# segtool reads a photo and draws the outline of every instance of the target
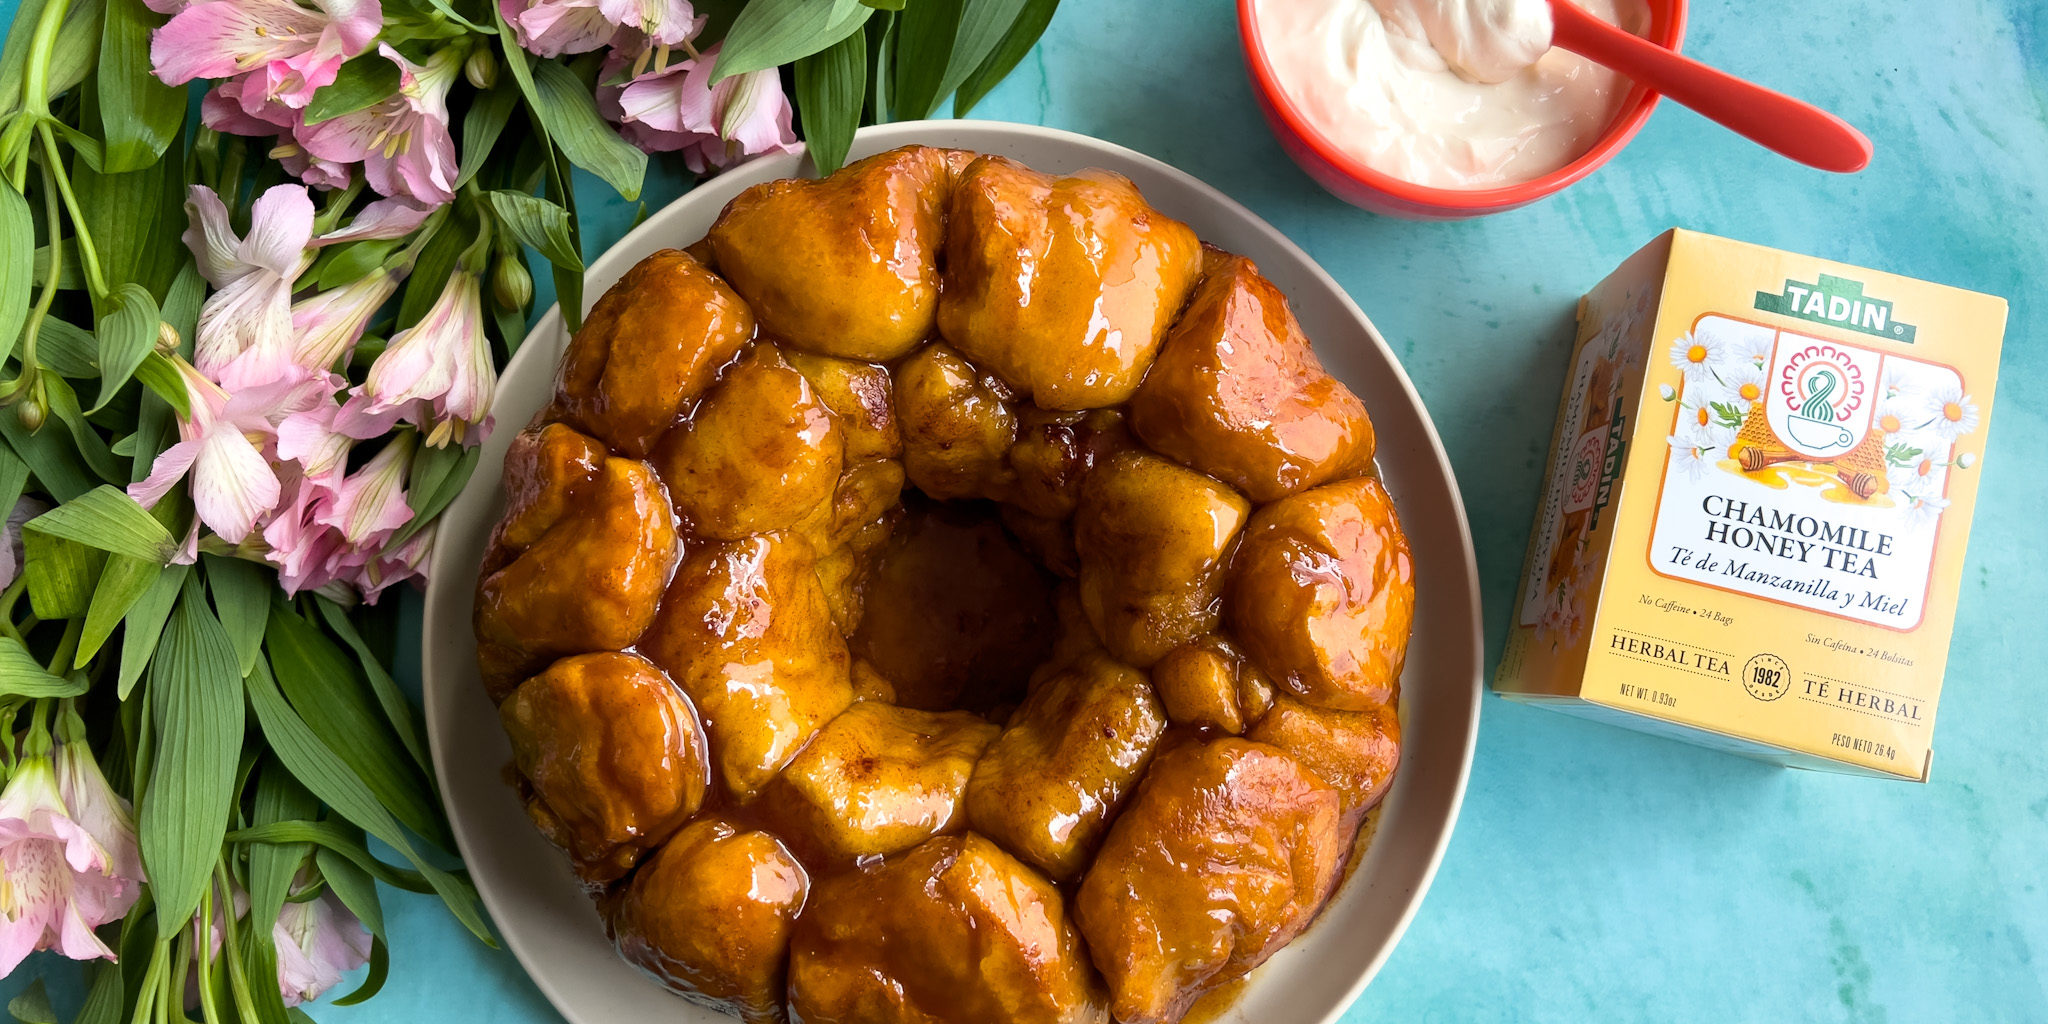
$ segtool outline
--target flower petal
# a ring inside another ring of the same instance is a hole
[[[236,256],[242,240],[234,233],[225,204],[210,187],[195,184],[189,187],[185,206],[189,226],[180,238],[193,254],[202,275],[217,288],[224,287],[249,271]]]
[[[279,502],[281,486],[278,477],[263,455],[239,431],[219,428],[202,441],[192,468],[192,495],[198,518],[229,544],[239,544],[254,527],[257,519],[273,510]]]
[[[183,479],[195,461],[199,448],[199,441],[182,441],[173,445],[157,456],[153,463],[150,474],[143,480],[130,484],[127,490],[128,495],[144,507],[153,507],[174,486]]]
[[[266,269],[286,279],[295,277],[302,265],[312,237],[315,211],[304,185],[277,185],[267,190],[252,203],[250,231],[238,249],[238,256],[245,263]]]

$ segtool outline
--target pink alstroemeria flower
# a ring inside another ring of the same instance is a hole
[[[606,20],[614,25],[639,31],[655,45],[668,47],[679,46],[696,37],[708,21],[708,17],[698,16],[689,0],[596,0],[597,5]]]
[[[792,129],[792,109],[774,68],[732,76],[712,85],[718,46],[712,46],[697,57],[642,73],[612,95],[600,89],[600,108],[620,122],[623,134],[646,152],[680,151],[691,170],[698,173],[721,169],[749,157],[793,150],[797,139]]]
[[[424,580],[426,557],[431,551],[438,524],[435,520],[394,549],[383,549],[362,567],[353,580],[365,603],[374,604],[385,589],[397,583],[413,579]]]
[[[132,826],[124,839],[129,848],[119,851],[121,862],[65,800],[58,771],[53,767],[48,733],[39,726],[31,731],[28,747],[0,796],[0,975],[10,974],[31,951],[51,948],[72,959],[115,958],[115,952],[96,936],[93,929],[123,916],[139,894],[140,858],[134,856]],[[118,827],[121,816],[96,805],[93,812],[107,819],[101,827]],[[83,744],[65,744],[81,748],[70,756],[91,758]],[[86,800],[102,800],[99,793],[81,791]],[[91,789],[91,780],[77,779],[73,783]],[[104,796],[123,811],[109,789]],[[122,837],[109,833],[109,841],[122,842]]]
[[[309,369],[328,370],[341,362],[360,340],[369,321],[397,289],[399,277],[391,272],[379,270],[340,288],[318,293],[290,306],[292,329],[296,339],[293,360],[298,365]]]
[[[193,184],[186,205],[190,226],[182,238],[196,257],[199,270],[218,290],[203,303],[198,321],[194,362],[200,370],[232,388],[265,384],[284,376],[295,347],[292,331],[291,298],[298,277],[309,264],[314,207],[304,186],[280,185],[267,190],[251,207],[251,229],[246,237],[235,236],[226,207],[210,187]]]
[[[277,955],[278,982],[285,1006],[297,1006],[316,999],[340,982],[345,973],[367,964],[372,945],[371,934],[329,887],[309,901],[286,901],[272,932]]]
[[[362,240],[385,240],[402,238],[420,227],[434,212],[433,208],[419,205],[401,197],[388,197],[375,200],[365,205],[352,219],[349,225],[316,236],[312,243],[317,247]]]
[[[552,57],[593,51],[611,41],[617,34],[620,23],[609,19],[600,7],[600,0],[499,0],[500,12],[522,48],[541,57]]]
[[[460,73],[464,53],[452,46],[433,53],[424,64],[415,65],[387,44],[379,44],[379,53],[401,69],[399,93],[370,107],[307,127],[297,134],[298,141],[313,157],[342,163],[363,162],[366,182],[381,195],[407,199],[431,208],[452,201],[458,161],[449,127],[446,96]]]
[[[336,493],[314,512],[315,522],[338,532],[345,544],[364,550],[374,550],[383,546],[383,541],[413,518],[404,487],[416,448],[415,436],[409,431],[397,435],[366,464],[343,480]]]
[[[363,52],[383,25],[379,0],[316,0],[312,10],[289,0],[210,0],[186,7],[153,34],[150,56],[157,76],[167,84],[180,85],[197,78],[223,79],[249,72],[261,81],[260,93],[294,108],[304,108],[316,90],[333,82],[343,62]]]
[[[396,333],[369,369],[364,384],[355,389],[336,422],[336,429],[358,439],[381,436],[402,420],[422,429],[428,445],[439,447],[450,442],[471,443],[487,424],[496,384],[495,366],[483,325],[479,276],[475,271],[458,269],[428,312],[411,327]]]
[[[183,360],[174,360],[185,380],[191,399],[191,418],[180,422],[180,440],[158,456],[148,477],[129,486],[128,494],[146,507],[152,506],[189,474],[197,519],[230,544],[240,544],[260,519],[278,506],[283,486],[267,452],[280,421],[330,400],[335,384],[326,374],[243,389],[231,395]]]

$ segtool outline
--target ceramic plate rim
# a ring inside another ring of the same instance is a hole
[[[1431,663],[1448,657],[1450,671],[1420,681],[1414,655],[1404,678],[1403,726],[1412,729],[1411,708],[1448,716],[1427,755],[1435,806],[1414,809],[1421,822],[1407,823],[1416,772],[1400,772],[1386,806],[1390,820],[1401,807],[1403,832],[1376,840],[1359,870],[1316,926],[1253,977],[1241,1002],[1221,1019],[1249,1021],[1250,1006],[1279,1000],[1299,1021],[1334,1022],[1369,983],[1413,919],[1450,841],[1470,773],[1483,693],[1483,638],[1476,560],[1465,510],[1446,452],[1419,395],[1380,332],[1337,282],[1291,240],[1240,204],[1186,172],[1122,146],[1058,129],[1002,122],[940,120],[861,128],[852,147],[854,158],[912,142],[1008,153],[1041,165],[1048,150],[1066,154],[1050,163],[1108,167],[1132,177],[1171,215],[1242,237],[1231,246],[1261,259],[1270,277],[1305,278],[1286,290],[1300,307],[1304,282],[1361,328],[1372,350],[1335,357],[1319,343],[1318,351],[1355,389],[1381,392],[1373,411],[1381,430],[1381,463],[1388,475],[1419,475],[1442,492],[1423,494],[1414,482],[1393,493],[1400,507],[1426,501],[1451,523],[1407,521],[1411,531],[1440,538],[1437,550],[1417,557],[1429,565],[1418,615],[1418,648],[1429,615]],[[601,1024],[658,1019],[685,1024],[733,1021],[670,996],[618,961],[593,958],[590,946],[604,943],[588,904],[589,928],[545,929],[544,904],[560,904],[559,888],[574,885],[565,863],[525,822],[506,786],[493,800],[488,792],[501,764],[473,764],[476,754],[506,756],[497,728],[474,729],[476,714],[491,717],[477,686],[469,616],[482,536],[496,518],[503,449],[528,416],[551,385],[553,357],[565,342],[558,306],[541,318],[504,372],[498,398],[501,419],[471,482],[444,515],[430,569],[422,638],[423,699],[434,766],[457,843],[503,939],[550,1002],[573,1024]],[[762,158],[702,183],[637,226],[590,266],[587,303],[644,254],[697,237],[677,237],[676,223],[710,218],[739,187],[813,170],[800,153]],[[1341,907],[1347,920],[1377,912],[1378,934],[1362,937],[1372,948],[1361,959],[1333,921]],[[1390,451],[1386,398],[1399,396],[1419,424],[1399,416],[1401,451]],[[1402,845],[1404,876],[1380,878],[1379,854],[1392,841]],[[1268,982],[1280,970],[1314,990],[1290,1002],[1295,986]],[[644,992],[606,987],[618,971],[636,979]],[[1188,211],[1157,192],[1183,192],[1202,208]],[[1367,382],[1338,363],[1371,363]],[[1331,989],[1329,967],[1350,975]]]

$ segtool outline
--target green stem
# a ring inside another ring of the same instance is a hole
[[[25,644],[22,633],[13,622],[13,611],[21,595],[25,592],[26,580],[25,574],[18,577],[0,593],[0,631],[17,642]]]
[[[67,619],[67,624],[55,654],[48,667],[52,675],[62,676],[67,674],[71,669],[63,667],[69,664],[76,653],[84,622],[83,618]]]
[[[62,165],[53,130],[46,124],[39,124],[37,131],[43,143],[47,166],[53,171],[58,190],[70,215],[90,293],[96,302],[106,296],[109,290],[102,272],[95,247],[87,230],[85,219]],[[51,263],[51,277],[55,276],[57,264]]]
[[[227,969],[230,989],[240,1021],[247,1022],[260,1020],[243,961],[235,917],[225,914],[225,950],[233,952],[222,957]],[[216,880],[222,894],[231,894],[232,890],[225,860],[215,865]]]
[[[162,986],[162,979],[168,960],[170,940],[161,938],[157,942],[138,992],[138,1000],[129,1024],[143,1024],[158,1017],[155,1005]]]
[[[49,72],[55,43],[69,10],[70,0],[49,0],[43,9],[34,30],[27,61],[24,88],[24,109],[39,119],[49,116],[48,96]]]
[[[214,995],[212,983],[212,946],[210,934],[214,917],[214,886],[209,882],[202,896],[199,908],[202,938],[196,947],[197,988],[203,1021],[209,1024],[217,1024],[221,1019]]]
[[[17,377],[0,388],[0,397],[12,401],[26,395],[36,379],[39,369],[36,357],[36,346],[40,326],[52,305],[59,289],[64,248],[61,217],[55,183],[56,174],[45,164],[42,172],[48,242],[47,246],[48,258],[43,289],[24,323],[18,349],[21,368]]]

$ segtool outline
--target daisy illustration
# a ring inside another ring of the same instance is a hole
[[[1978,407],[1962,389],[1961,381],[1951,381],[1932,389],[1925,394],[1921,402],[1927,421],[1923,427],[1952,445],[1959,438],[1976,430],[1980,421]]]
[[[1761,371],[1771,358],[1775,343],[1775,332],[1769,329],[1751,325],[1728,322],[1722,340],[1727,363],[1736,366],[1753,367]]]
[[[1945,466],[1931,457],[1920,454],[1915,451],[1887,466],[1887,480],[1890,489],[1907,501],[1912,494],[1937,492],[1940,488],[1939,473]]]
[[[1913,419],[1922,404],[1902,368],[1895,365],[1886,369],[1880,384],[1873,425],[1882,433],[1887,444],[1900,440],[1895,436],[1907,430],[1907,423]]]
[[[1697,482],[1703,479],[1712,466],[1714,460],[1713,453],[1721,447],[1704,431],[1687,428],[1678,433],[1668,437],[1667,442],[1672,450],[1671,464],[1674,469],[1685,474],[1692,481]]]
[[[1766,371],[1760,363],[1744,358],[1722,371],[1722,381],[1737,408],[1746,415],[1753,406],[1764,399],[1766,384]]]
[[[1901,497],[1905,502],[1905,509],[1908,520],[1917,526],[1928,526],[1934,524],[1949,504],[1948,500],[1930,489],[1909,489],[1901,493]]]
[[[1719,379],[1716,373],[1723,356],[1723,347],[1718,340],[1710,336],[1688,333],[1673,342],[1669,350],[1669,363],[1682,372],[1688,385],[1718,384]]]

